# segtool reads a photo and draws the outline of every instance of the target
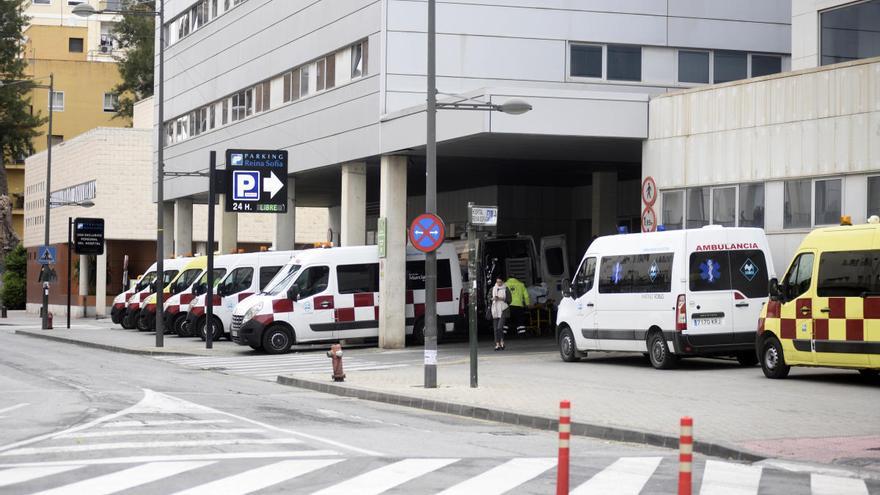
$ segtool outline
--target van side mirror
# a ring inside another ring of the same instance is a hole
[[[300,292],[298,287],[294,285],[289,288],[287,292],[287,298],[293,301],[298,301],[300,296]]]
[[[783,289],[779,285],[778,279],[772,278],[769,282],[768,291],[770,300],[777,301],[784,301],[784,293]]]
[[[572,296],[571,285],[571,281],[567,278],[562,280],[562,295],[565,297],[570,297]]]

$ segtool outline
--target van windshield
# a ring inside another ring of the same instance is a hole
[[[711,291],[734,290],[741,291],[747,298],[759,298],[768,296],[768,276],[765,257],[763,252],[759,250],[732,250],[728,251],[705,251],[695,252],[690,255],[689,276],[690,291]]]
[[[149,272],[142,277],[135,287],[135,292],[139,292],[145,289],[151,283],[155,280],[156,276],[156,272]]]
[[[226,268],[216,268],[213,270],[214,276],[214,285],[217,286],[223,278],[226,273]],[[206,285],[207,283],[208,273],[206,269],[202,275],[199,280],[199,285]]]
[[[263,293],[270,295],[277,295],[285,291],[302,265],[293,265],[289,265],[289,266],[281,271],[267,286]]]

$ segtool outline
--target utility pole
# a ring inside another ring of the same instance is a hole
[[[436,149],[436,114],[437,110],[436,69],[436,0],[428,0],[427,95],[427,130],[426,153],[426,213],[436,214],[436,196],[437,192],[436,179],[437,156]],[[437,388],[437,367],[436,363],[437,349],[437,315],[436,300],[437,286],[436,263],[436,251],[432,250],[426,254],[425,265],[425,303],[424,326],[424,351],[425,355],[424,382],[424,388]]]

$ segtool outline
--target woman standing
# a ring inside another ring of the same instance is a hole
[[[510,298],[510,293],[503,280],[500,276],[496,278],[496,284],[492,287],[491,298],[492,303],[491,308],[491,314],[493,321],[493,325],[496,351],[504,350],[504,325],[508,310]]]

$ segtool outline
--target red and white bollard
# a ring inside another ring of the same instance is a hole
[[[693,450],[693,419],[690,417],[682,417],[680,424],[681,428],[680,435],[680,455],[679,480],[678,495],[692,495],[692,472]]]
[[[560,402],[559,433],[558,468],[557,469],[557,495],[569,495],[569,476],[570,454],[569,448],[571,431],[570,401],[564,400]]]

